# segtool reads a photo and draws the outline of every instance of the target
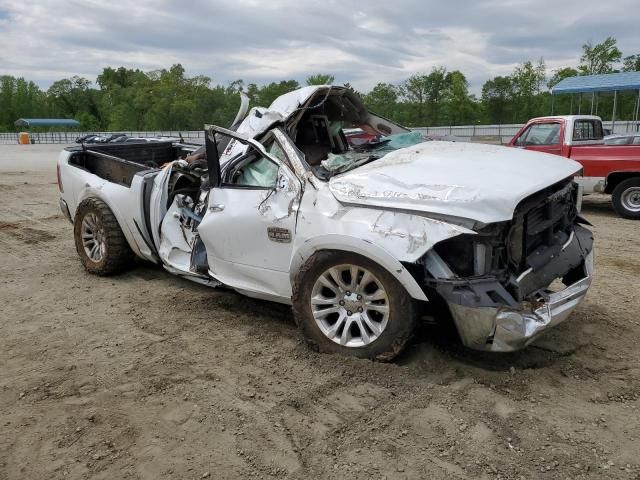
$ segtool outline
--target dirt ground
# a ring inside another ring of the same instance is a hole
[[[0,146],[0,479],[102,478],[107,479],[294,478],[500,478],[504,479],[537,478],[640,478],[640,328],[638,284],[640,273],[639,223],[617,218],[605,196],[584,199],[584,216],[593,223],[596,241],[596,280],[586,300],[569,320],[521,353],[504,355],[479,354],[465,349],[433,329],[421,328],[411,346],[395,363],[385,364],[314,353],[301,341],[288,307],[251,300],[229,291],[209,289],[172,276],[157,267],[142,263],[123,276],[100,278],[84,273],[73,246],[71,224],[58,212],[55,163],[60,146]]]

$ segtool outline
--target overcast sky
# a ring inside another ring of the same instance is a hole
[[[615,37],[624,55],[640,53],[640,11],[637,0],[588,1],[584,0],[495,0],[487,1],[427,0],[363,1],[341,0],[196,0],[192,1],[52,0],[0,0],[0,74],[23,76],[47,88],[54,80],[75,75],[85,76],[93,81],[105,66],[124,66],[149,71],[181,63],[190,75],[206,74],[216,83],[225,83],[239,78],[260,84],[276,80],[293,78],[302,82],[307,75],[320,72],[334,74],[338,83],[348,82],[364,92],[379,82],[400,82],[415,72],[428,72],[433,66],[444,65],[448,70],[459,69],[466,75],[474,92],[478,92],[483,82],[493,76],[509,74],[519,62],[544,57],[550,72],[558,66],[577,65],[583,43],[589,40],[597,43],[610,35]]]

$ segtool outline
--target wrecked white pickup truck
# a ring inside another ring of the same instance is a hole
[[[232,128],[209,127],[206,138],[206,161],[189,163],[181,158],[195,148],[192,144],[162,143],[66,147],[58,159],[61,209],[73,223],[76,249],[87,271],[101,275],[110,274],[131,266],[134,254],[188,279],[213,286],[227,286],[249,296],[292,304],[295,318],[309,344],[320,350],[388,361],[400,352],[410,337],[416,321],[426,314],[453,321],[463,343],[471,348],[499,352],[521,349],[550,327],[566,319],[584,297],[592,280],[593,238],[579,215],[581,199],[572,177],[580,171],[580,164],[557,156],[486,145],[423,141],[419,135],[367,111],[356,94],[343,87],[317,86],[303,88],[278,98],[270,107],[247,110],[245,101]],[[375,141],[351,149],[341,129],[358,127],[377,136]]]

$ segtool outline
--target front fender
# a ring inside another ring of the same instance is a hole
[[[318,197],[312,196],[303,199],[302,211],[299,217],[294,252],[290,268],[290,276],[292,284],[301,267],[311,255],[320,250],[338,250],[354,252],[371,259],[389,271],[406,289],[413,298],[424,301],[428,300],[420,286],[402,264],[402,262],[414,263],[423,256],[438,242],[462,234],[474,234],[473,230],[415,214],[369,208],[343,206],[320,191]],[[315,205],[323,205],[320,209]]]
[[[400,282],[412,298],[417,300],[428,301],[427,297],[413,277],[399,261],[383,249],[374,245],[371,241],[338,234],[330,234],[318,237],[310,238],[302,244],[293,257],[290,269],[290,280],[293,285],[296,276],[302,266],[315,252],[323,250],[334,250],[352,252],[363,256],[372,260],[384,268]]]

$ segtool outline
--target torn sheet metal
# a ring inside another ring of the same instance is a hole
[[[556,156],[498,146],[447,142],[428,142],[392,152],[377,160],[346,173],[335,176],[330,181],[331,190],[338,200],[345,203],[424,212],[466,218],[486,223],[510,220],[518,203],[528,196],[562,179],[576,174],[581,168],[578,163]]]
[[[466,346],[475,349],[496,352],[507,352],[519,350],[525,347],[550,328],[566,320],[573,311],[584,298],[592,281],[593,269],[593,251],[585,259],[585,277],[560,291],[549,295],[547,299],[541,304],[526,301],[513,308],[504,306],[496,307],[471,307],[449,303],[450,309],[462,341]]]
[[[181,208],[178,204],[178,198],[176,197],[167,211],[167,218],[172,220],[162,222],[161,226],[160,245],[158,251],[160,257],[164,265],[168,265],[178,271],[187,272],[190,270],[191,262],[191,258],[195,235],[191,229],[187,229],[180,220],[182,216]]]
[[[339,235],[345,237],[351,237],[383,249],[398,260],[412,262],[416,260],[440,241],[462,234],[475,234],[475,232],[466,228],[435,219],[411,213],[345,206],[337,202],[325,184],[317,192],[313,191],[303,197],[296,235],[296,244],[324,235]]]
[[[293,113],[311,98],[315,94],[320,91],[332,87],[318,85],[301,88],[280,96],[270,104],[269,110],[277,112],[285,118],[289,117]]]

